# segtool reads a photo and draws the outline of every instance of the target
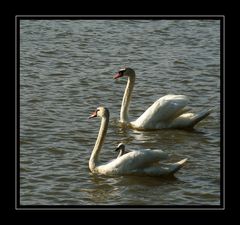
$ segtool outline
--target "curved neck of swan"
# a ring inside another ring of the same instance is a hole
[[[133,75],[128,76],[128,80],[125,90],[122,102],[120,116],[120,122],[128,122],[128,114],[129,106],[131,99],[131,97],[135,81],[135,74],[131,74]]]
[[[123,149],[121,149],[120,148],[119,153],[117,157],[118,158],[122,156],[123,154],[124,156],[124,152],[125,153]]]
[[[109,115],[104,115],[101,120],[101,123],[97,139],[89,161],[89,167],[92,172],[95,169],[98,159],[99,154],[101,150],[107,131],[109,119]]]

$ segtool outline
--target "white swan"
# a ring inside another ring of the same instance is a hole
[[[92,173],[95,173],[107,175],[141,175],[156,176],[167,175],[172,174],[179,170],[187,160],[187,158],[175,163],[171,163],[162,165],[158,163],[161,160],[169,158],[167,154],[161,150],[150,150],[132,151],[125,154],[105,164],[102,164],[98,162],[99,155],[104,142],[107,131],[109,120],[109,112],[107,108],[102,107],[98,107],[97,110],[88,118],[101,117],[101,124],[98,136],[93,150],[89,162],[89,168]]]
[[[125,148],[125,145],[123,143],[119,143],[116,149],[115,150],[115,151],[119,151],[119,153],[117,157],[118,158],[125,154],[129,152],[129,150],[128,152]]]
[[[119,70],[117,74],[113,77],[116,79],[123,76],[127,76],[128,80],[122,102],[120,116],[120,122],[128,124],[131,128],[141,130],[150,130],[168,128],[192,128],[200,121],[210,114],[212,110],[208,110],[198,113],[187,113],[190,109],[185,108],[188,102],[188,98],[183,95],[167,95],[160,98],[151,105],[139,118],[132,122],[129,122],[128,117],[128,111],[135,80],[135,71],[130,68],[124,68]]]

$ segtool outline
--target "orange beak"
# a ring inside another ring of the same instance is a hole
[[[116,74],[115,74],[113,78],[116,79],[117,79],[123,76],[123,73],[118,73]]]
[[[87,118],[90,119],[96,117],[97,117],[97,111],[95,111]]]

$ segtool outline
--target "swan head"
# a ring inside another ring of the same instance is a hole
[[[119,143],[116,149],[114,150],[116,151],[120,152],[119,153],[117,157],[118,158],[125,154],[126,153],[128,152],[125,152],[125,145],[123,143]]]
[[[117,74],[114,75],[114,79],[117,79],[121,77],[126,76],[132,77],[135,76],[135,71],[132,69],[128,67],[127,68],[123,68],[118,71]]]
[[[114,150],[116,151],[120,151],[120,150],[124,151],[125,149],[125,145],[123,143],[119,143],[116,149]]]
[[[106,117],[107,116],[108,118],[109,114],[109,110],[106,108],[101,106],[99,107],[87,118],[91,119],[89,118],[100,117]]]

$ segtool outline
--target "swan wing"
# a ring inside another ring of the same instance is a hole
[[[123,155],[120,157],[109,163],[108,166],[112,168],[112,170],[116,170],[119,173],[130,173],[135,170],[143,168],[150,164],[163,160],[168,158],[168,154],[164,152],[161,150],[141,150],[139,151],[132,151]]]
[[[168,157],[166,153],[158,150],[152,150],[148,153],[143,151],[134,151],[126,154],[109,163],[105,165],[99,166],[98,168],[103,174],[134,175],[160,176],[173,174],[179,170],[183,166],[187,160],[187,158],[175,163],[159,163],[160,159],[165,159]]]
[[[169,123],[169,122],[188,110],[184,109],[188,102],[188,98],[184,95],[167,95],[165,96],[160,98],[151,105],[138,119],[131,123],[132,126],[138,128],[149,128],[147,129],[156,128],[161,122],[164,126],[165,123]]]
[[[139,175],[142,174],[146,175],[155,176],[171,175],[175,173],[182,168],[185,163],[187,160],[187,158],[184,159],[174,163],[160,163],[162,164],[147,167],[142,170],[138,170]]]

